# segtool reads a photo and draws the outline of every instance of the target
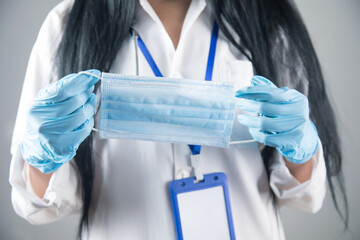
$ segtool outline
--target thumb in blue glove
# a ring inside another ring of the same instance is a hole
[[[24,160],[44,173],[49,173],[54,171],[75,156],[76,151],[81,143],[90,133],[94,124],[94,117],[96,102],[96,97],[93,91],[98,78],[84,74],[70,74],[58,81],[40,90],[31,104],[27,119],[26,128],[21,145],[22,156]],[[96,70],[87,71],[100,77],[100,71]]]
[[[251,82],[252,86],[241,89],[236,92],[236,97],[239,98],[236,105],[241,109],[254,115],[244,114],[238,115],[238,121],[249,128],[249,132],[255,140],[269,146],[274,147],[289,161],[300,164],[306,162],[311,159],[318,149],[318,135],[315,126],[309,118],[309,112],[308,99],[301,93],[293,89],[281,88],[276,87],[272,82],[265,78],[260,76],[254,76]]]

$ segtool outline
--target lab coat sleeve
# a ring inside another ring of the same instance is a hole
[[[16,213],[33,224],[42,224],[52,222],[74,213],[81,209],[82,203],[79,194],[78,180],[73,160],[59,168],[51,177],[48,187],[42,200],[33,192],[28,173],[29,166],[22,160],[20,145],[25,128],[28,109],[33,99],[39,90],[49,84],[51,80],[56,81],[55,71],[53,65],[55,53],[60,40],[63,28],[63,19],[72,1],[64,1],[59,4],[49,13],[40,30],[38,36],[31,53],[25,77],[14,130],[11,147],[11,153],[12,157],[10,167],[9,181],[12,187],[12,203]]]
[[[277,199],[278,206],[290,206],[305,211],[313,213],[317,212],[322,206],[325,197],[326,189],[326,169],[322,146],[320,141],[319,148],[313,159],[313,167],[311,177],[308,181],[301,183],[292,175],[287,167],[286,167],[284,158],[281,154],[277,153],[275,160],[270,168],[270,186]]]

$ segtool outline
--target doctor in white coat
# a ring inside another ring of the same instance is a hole
[[[255,126],[246,119],[235,119],[231,138],[237,140],[245,140],[255,138],[256,142],[222,148],[203,146],[200,153],[203,173],[224,172],[228,178],[232,212],[236,239],[285,239],[278,209],[282,206],[294,207],[304,211],[315,212],[321,208],[326,190],[326,175],[332,163],[340,162],[335,124],[330,106],[326,97],[320,69],[305,28],[294,29],[291,25],[304,27],[295,8],[286,1],[244,1],[168,0],[106,1],[65,0],[55,7],[48,15],[42,26],[30,57],[23,88],[11,148],[10,182],[12,186],[12,201],[16,213],[33,224],[43,224],[53,222],[78,212],[82,213],[79,235],[85,239],[177,239],[169,191],[169,185],[172,180],[193,176],[190,160],[191,150],[187,144],[123,139],[100,139],[90,129],[99,127],[99,117],[95,106],[100,100],[96,91],[91,95],[95,82],[73,96],[67,95],[61,102],[83,99],[77,112],[89,111],[82,123],[89,126],[83,136],[71,138],[66,142],[57,141],[41,128],[43,119],[34,114],[34,107],[40,95],[50,91],[49,84],[71,73],[92,68],[107,72],[131,75],[154,76],[153,70],[130,33],[131,29],[135,29],[142,39],[163,76],[203,81],[207,62],[214,21],[219,25],[212,77],[212,81],[233,84],[238,91],[238,95],[249,101],[258,102],[247,95],[254,87],[253,73],[264,75],[277,85],[286,93],[295,87],[304,104],[305,124],[315,123],[312,128],[286,135],[286,144],[277,137],[278,131],[273,131],[271,137],[276,135],[276,142],[259,136],[267,130],[265,125]],[[47,145],[55,149],[58,143],[72,146],[71,158],[58,165],[50,158],[33,161],[38,149]],[[309,154],[298,162],[292,161],[288,151],[297,154],[305,149]],[[266,116],[267,107],[261,105],[257,118]],[[81,84],[71,83],[68,89],[80,89]],[[283,126],[291,125],[295,121],[289,118]],[[296,31],[300,31],[301,41],[296,41]],[[61,132],[65,122],[54,127]],[[331,137],[325,127],[333,127]],[[336,177],[340,169],[330,169]],[[64,78],[75,79],[79,76],[75,74]],[[50,170],[44,171],[45,167],[56,164]],[[40,123],[39,127],[32,128],[34,122]],[[54,108],[47,106],[46,111],[52,112]],[[273,85],[269,91],[279,91]],[[67,111],[63,108],[56,116]],[[59,89],[65,85],[61,79]],[[58,134],[59,140],[65,134]],[[270,116],[275,120],[280,116]]]

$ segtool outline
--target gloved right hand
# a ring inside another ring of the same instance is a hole
[[[96,104],[96,95],[93,93],[94,87],[98,80],[96,77],[80,73],[81,74],[71,74],[66,76],[60,80],[40,90],[33,101],[28,114],[26,128],[22,141],[21,146],[22,155],[24,160],[44,173],[49,173],[54,171],[74,157],[78,148],[81,143],[90,133],[94,125],[94,116]],[[87,71],[100,77],[100,71],[96,70],[89,70]]]

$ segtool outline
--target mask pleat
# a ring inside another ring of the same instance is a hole
[[[100,138],[124,138],[144,140],[175,142],[203,145],[227,147],[230,139],[235,110],[235,91],[233,85],[179,79],[153,78],[103,74],[101,85]]]

